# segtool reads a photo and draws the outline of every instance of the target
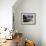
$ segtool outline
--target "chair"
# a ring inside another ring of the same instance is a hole
[[[15,37],[14,35],[16,46],[22,46],[22,33],[15,33]]]
[[[31,40],[26,40],[25,42],[25,46],[35,46],[35,43]]]

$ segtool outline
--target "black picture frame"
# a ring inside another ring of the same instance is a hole
[[[21,13],[21,24],[28,25],[35,25],[36,23],[36,13]]]

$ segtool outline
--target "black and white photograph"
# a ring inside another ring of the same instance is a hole
[[[22,19],[22,24],[36,24],[36,13],[22,13],[21,16],[22,16],[21,21]]]

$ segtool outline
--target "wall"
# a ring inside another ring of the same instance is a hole
[[[0,0],[0,27],[8,27],[6,28],[12,29],[12,7],[16,1],[17,0]]]
[[[19,30],[18,31],[18,32],[22,32],[23,33],[23,37],[26,38],[30,39],[35,41],[36,46],[41,46],[41,31],[40,27],[41,29],[40,21],[41,17],[40,19],[41,13],[41,0],[23,0],[22,2],[18,4],[17,2],[16,5],[13,6],[14,19],[15,20],[14,25],[15,23],[15,29]],[[22,12],[27,13],[36,13],[36,24],[34,25],[22,25],[21,22],[21,13],[24,13]],[[19,3],[19,0],[18,1]]]
[[[42,42],[42,46],[46,46],[46,0],[42,0],[41,3],[41,23],[40,21],[41,25],[41,36],[42,40],[41,38]]]

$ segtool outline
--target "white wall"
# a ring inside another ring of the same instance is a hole
[[[16,29],[20,32],[22,32],[25,38],[28,37],[26,38],[31,39],[35,41],[36,46],[41,46],[41,31],[40,27],[41,29],[40,22],[41,17],[40,19],[41,13],[41,0],[24,0],[19,4],[18,4],[17,8],[15,4],[13,9],[15,22],[14,21],[15,25],[15,29]],[[21,13],[24,13],[22,12],[27,13],[36,13],[36,24],[34,25],[22,25],[21,22]],[[18,0],[18,2],[19,2],[19,1]]]
[[[19,30],[18,31],[23,33],[25,38],[27,37],[29,39],[33,39],[35,42],[36,46],[46,46],[46,0],[22,0],[22,2],[21,3],[17,3],[13,6],[13,10],[15,17],[14,15],[15,19],[15,23],[14,21],[15,25],[15,29]],[[22,25],[21,22],[21,13],[23,12],[30,13],[35,12],[36,14],[36,25]],[[19,0],[17,1],[20,2]]]
[[[42,46],[46,46],[46,0],[42,0],[41,5],[42,3],[41,8],[41,35],[42,37],[41,36],[42,40],[41,38],[42,42]]]
[[[6,27],[10,29],[12,28],[12,7],[16,1],[17,0],[0,0],[0,27]]]

